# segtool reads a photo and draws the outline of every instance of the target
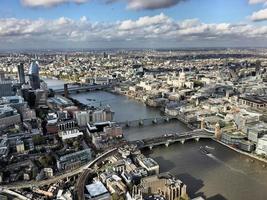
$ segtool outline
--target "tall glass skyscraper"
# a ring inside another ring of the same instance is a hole
[[[39,63],[37,61],[33,61],[30,65],[29,70],[29,74],[30,86],[33,88],[31,89],[37,90],[35,89],[40,89],[40,85],[39,70]]]
[[[23,63],[20,63],[18,66],[18,72],[19,80],[20,84],[25,84],[25,76],[24,67]]]

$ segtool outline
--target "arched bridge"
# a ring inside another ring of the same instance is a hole
[[[195,129],[197,130],[188,131],[190,132],[171,134],[166,134],[162,136],[158,137],[150,138],[136,141],[132,142],[138,145],[137,146],[141,149],[143,148],[147,148],[147,147],[151,149],[155,146],[162,145],[168,146],[173,143],[180,142],[183,144],[185,141],[189,140],[194,139],[197,141],[202,138],[214,138],[214,134],[209,133],[204,130],[200,129]]]
[[[117,124],[124,128],[137,127],[148,126],[154,124],[159,124],[168,123],[172,121],[173,120],[178,120],[175,118],[173,118],[165,116],[158,116],[158,117],[142,119],[139,119],[130,121],[116,122],[116,124]]]

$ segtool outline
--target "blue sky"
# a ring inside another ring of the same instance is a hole
[[[115,47],[120,46],[125,47],[138,46],[137,42],[157,47],[161,47],[160,41],[165,41],[165,44],[176,44],[173,46],[199,46],[204,45],[208,41],[211,46],[238,46],[255,44],[261,46],[265,44],[267,32],[267,9],[266,4],[267,0],[115,0],[111,3],[107,3],[106,0],[0,0],[0,42],[3,42],[2,48],[28,46],[33,47],[37,47],[44,39],[48,39],[46,49],[51,44],[51,48],[55,46],[62,47],[69,46],[82,47],[92,43],[96,46],[104,47],[103,42],[107,43],[108,47]],[[248,37],[246,37],[246,31],[250,31],[254,32]],[[155,33],[149,38],[147,33]],[[65,30],[64,34],[59,27]],[[248,40],[244,45],[244,39]],[[96,37],[101,34],[105,36]],[[128,23],[126,30],[125,23]],[[185,42],[180,43],[184,38]],[[118,32],[117,36],[114,32]]]
[[[92,1],[84,4],[67,3],[48,8],[44,7],[33,8],[31,7],[23,6],[20,0],[0,0],[0,14],[1,18],[10,17],[32,19],[42,18],[49,19],[55,19],[63,16],[74,19],[78,19],[82,16],[85,16],[94,21],[113,21],[129,19],[136,19],[142,16],[151,16],[159,14],[162,12],[167,15],[175,19],[179,20],[191,18],[197,18],[204,22],[210,23],[229,22],[235,22],[246,21],[246,17],[250,15],[253,12],[258,10],[263,6],[260,4],[250,5],[247,0],[189,0],[189,1],[180,3],[170,8],[151,10],[128,10],[126,7],[126,1],[120,1],[113,4],[106,4],[105,1],[99,0],[90,0]]]

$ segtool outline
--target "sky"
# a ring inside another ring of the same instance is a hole
[[[99,48],[175,48],[198,47],[267,47],[267,0],[0,0],[0,49],[30,49]]]

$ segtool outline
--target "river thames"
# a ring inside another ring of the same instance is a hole
[[[185,144],[173,144],[168,147],[162,146],[156,147],[151,150],[147,150],[145,153],[156,160],[159,163],[161,172],[170,172],[175,175],[180,179],[188,186],[188,190],[190,197],[203,196],[210,200],[267,200],[267,169],[262,162],[253,160],[211,140],[200,140],[199,142],[193,141],[186,141]],[[148,107],[141,103],[123,96],[116,95],[101,91],[99,92],[84,93],[72,95],[72,97],[86,104],[97,106],[102,105],[110,105],[115,114],[115,121],[121,121],[134,120],[146,118],[152,118],[161,115],[160,111]],[[168,133],[181,133],[189,130],[186,126],[180,122],[169,122],[171,123],[152,126],[146,126],[139,128],[130,128],[124,130],[124,135],[127,140],[133,140],[147,138],[155,136],[159,136]],[[203,146],[207,147],[210,154],[203,154],[199,149]]]

